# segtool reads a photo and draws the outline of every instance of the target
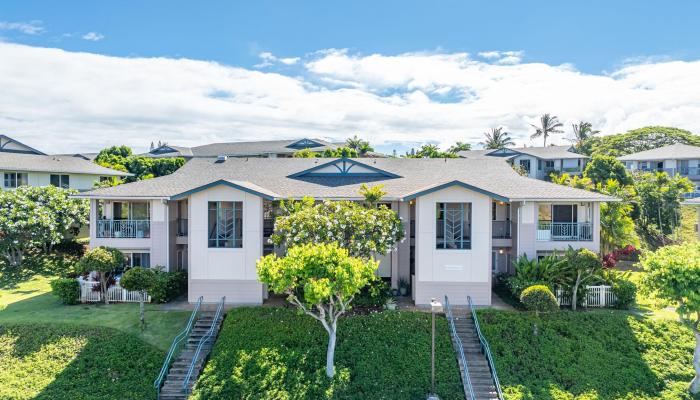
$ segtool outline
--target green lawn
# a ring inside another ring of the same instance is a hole
[[[599,399],[682,400],[691,398],[686,392],[693,375],[691,363],[694,344],[692,333],[678,322],[662,319],[642,318],[620,311],[559,312],[537,317],[530,313],[483,310],[479,312],[482,329],[489,340],[496,362],[499,376],[508,400],[534,399],[541,400]],[[536,323],[538,335],[532,334]]]
[[[128,399],[155,399],[155,394],[152,383],[160,368],[165,353],[134,337],[109,328],[83,327],[55,324],[34,324],[22,325],[0,324],[0,399],[24,399],[66,400],[91,399],[99,400]]]
[[[392,312],[348,317],[340,319],[336,357],[336,377],[330,382],[325,376],[325,360],[327,336],[320,323],[311,318],[283,308],[240,308],[229,312],[209,362],[195,389],[193,399],[420,399],[425,397],[430,388],[430,314],[417,312]],[[464,398],[457,364],[450,341],[446,320],[440,316],[437,329],[437,369],[438,393],[443,400]]]

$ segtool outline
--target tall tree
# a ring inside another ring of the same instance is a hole
[[[441,151],[437,145],[433,144],[425,144],[420,147],[418,151],[411,150],[411,153],[407,153],[406,156],[408,158],[455,158],[458,156],[454,153],[450,152],[445,152]]]
[[[642,257],[641,263],[646,273],[642,282],[645,287],[660,298],[667,300],[678,305],[676,309],[681,321],[691,329],[695,338],[695,349],[692,364],[695,372],[695,376],[690,384],[689,391],[694,395],[700,393],[700,251],[700,244],[696,243],[663,247],[654,252],[648,253]]]
[[[547,147],[546,146],[547,138],[552,134],[557,134],[565,132],[561,129],[564,125],[559,121],[557,116],[553,116],[547,113],[540,116],[540,127],[532,124],[530,125],[537,131],[531,135],[532,140],[539,137],[543,137],[543,146]]]
[[[677,143],[686,144],[694,146],[700,146],[700,136],[694,134],[686,130],[670,127],[650,126],[629,131],[625,133],[605,136],[592,140],[592,152],[596,154],[603,154],[617,157],[629,154],[657,148]]]
[[[597,130],[594,130],[591,123],[582,121],[577,124],[572,124],[574,139],[572,140],[577,147],[581,146],[584,142],[601,131]]]
[[[87,251],[79,261],[78,266],[81,272],[87,274],[94,272],[98,273],[100,281],[100,288],[105,305],[109,303],[107,295],[108,286],[116,271],[124,265],[124,255],[117,249],[105,247],[97,247]]]
[[[360,138],[355,134],[352,138],[348,138],[346,141],[345,147],[355,150],[361,157],[365,156],[368,153],[374,151],[369,142],[364,140]]]
[[[458,141],[448,149],[449,154],[450,153],[456,153],[460,151],[466,151],[471,150],[471,144],[464,142]]]
[[[505,148],[509,146],[514,146],[515,144],[508,132],[503,132],[501,127],[496,128],[491,128],[491,132],[484,132],[485,141],[480,143],[487,149],[500,149]]]
[[[604,183],[609,179],[613,179],[624,185],[628,185],[632,183],[632,179],[630,174],[622,163],[613,156],[595,155],[586,166],[583,173],[583,176],[589,178],[594,184]]]
[[[120,281],[120,286],[129,291],[137,291],[139,294],[139,300],[140,322],[141,330],[144,330],[146,326],[145,319],[145,309],[144,305],[147,292],[153,288],[157,278],[154,271],[150,268],[134,267],[125,272]]]

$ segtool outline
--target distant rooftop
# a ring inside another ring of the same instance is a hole
[[[24,171],[31,172],[68,173],[85,174],[107,176],[129,176],[132,174],[100,166],[92,162],[80,157],[68,156],[48,155],[26,154],[10,152],[0,152],[0,170],[9,171]]]
[[[700,159],[700,147],[683,144],[678,143],[649,150],[630,154],[624,156],[618,157],[618,160],[623,161],[649,161],[671,159]]]
[[[483,149],[457,152],[459,156],[465,158],[501,157],[508,158],[523,154],[533,156],[542,159],[584,159],[590,157],[573,152],[571,144],[561,146],[533,147],[508,148],[500,149]]]

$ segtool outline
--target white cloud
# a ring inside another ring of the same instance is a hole
[[[104,39],[104,35],[101,34],[96,32],[89,32],[81,37],[85,40],[92,41],[96,42]]]
[[[268,67],[273,65],[277,63],[281,63],[288,66],[293,65],[299,62],[301,58],[299,57],[278,58],[270,52],[263,52],[258,55],[261,58],[262,62],[254,66],[260,68]]]
[[[344,50],[329,50],[307,55],[293,76],[185,59],[151,58],[122,58],[5,43],[0,44],[0,105],[0,131],[47,152],[86,151],[123,143],[144,151],[151,141],[164,140],[171,144],[190,145],[219,141],[272,139],[312,136],[340,140],[357,133],[377,144],[401,142],[439,142],[444,148],[458,140],[478,143],[488,128],[503,125],[520,144],[542,144],[529,141],[530,127],[544,111],[558,115],[569,133],[571,123],[581,120],[590,121],[606,135],[648,125],[669,125],[700,132],[700,61],[677,61],[627,65],[607,75],[585,74],[568,65],[552,66],[540,63],[508,65],[474,60],[464,53],[413,53],[397,55],[356,55]],[[553,142],[564,143],[564,137],[556,136]],[[498,60],[509,55],[499,54]]]
[[[37,35],[43,33],[45,29],[44,28],[41,21],[18,22],[14,22],[0,21],[0,30],[11,30],[20,32],[25,34],[32,35]]]
[[[485,52],[479,52],[478,55],[483,58],[497,63],[503,65],[511,65],[520,63],[522,60],[523,51],[487,51]]]

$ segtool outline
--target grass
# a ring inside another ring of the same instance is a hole
[[[693,376],[692,361],[694,339],[689,329],[677,322],[663,319],[642,318],[622,311],[558,312],[537,317],[532,313],[483,310],[479,312],[482,330],[488,338],[494,355],[500,379],[508,400],[537,399],[547,400],[598,399],[680,400],[693,398],[686,391]],[[537,336],[533,333],[536,324]]]
[[[698,222],[698,215],[696,207],[688,206],[680,206],[680,226],[676,232],[678,240],[685,242],[698,242],[698,234],[695,227]]]
[[[154,399],[155,395],[151,378],[158,373],[163,356],[163,352],[140,340],[112,329],[51,324],[8,325],[2,324],[0,331],[0,398],[17,400],[24,399],[66,400],[71,399]]]
[[[325,378],[325,361],[327,336],[320,323],[307,316],[297,314],[293,309],[267,308],[237,308],[229,312],[209,362],[202,374],[194,392],[194,399],[423,399],[430,389],[430,314],[417,312],[392,312],[346,317],[340,320],[335,361],[336,375],[332,381]],[[464,399],[458,368],[451,344],[446,320],[439,317],[437,328],[437,391],[441,399]]]

